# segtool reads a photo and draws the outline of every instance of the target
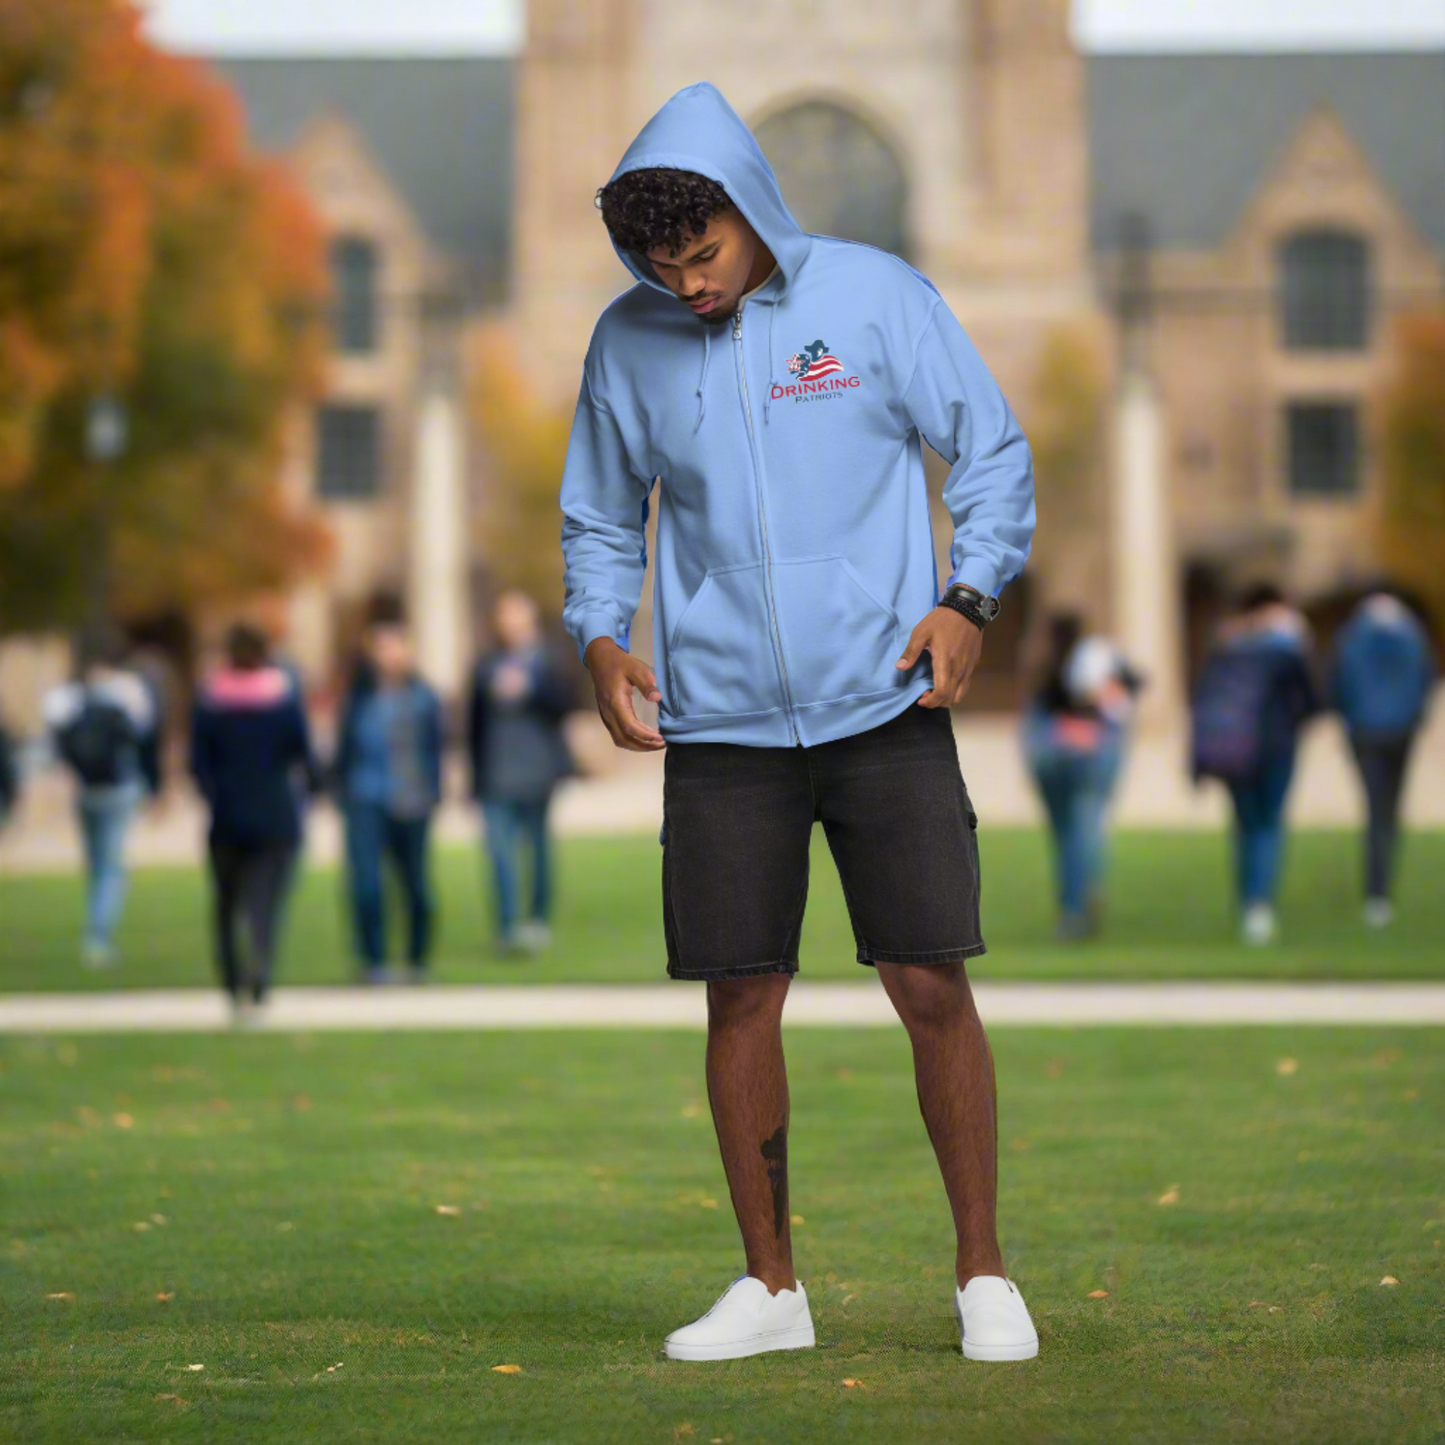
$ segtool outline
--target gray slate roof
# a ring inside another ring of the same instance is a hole
[[[1133,209],[1148,216],[1155,245],[1208,246],[1221,241],[1270,164],[1314,105],[1331,104],[1423,235],[1445,252],[1445,51],[1403,53],[1098,55],[1087,57],[1092,175],[1091,228],[1096,247],[1114,243],[1118,214]],[[476,294],[500,300],[510,275],[515,62],[510,58],[267,58],[220,58],[213,62],[242,95],[255,143],[275,151],[291,145],[311,118],[334,109],[348,117],[410,204],[434,245],[465,267]]]
[[[508,57],[424,58],[221,58],[211,61],[241,95],[254,144],[276,152],[293,144],[311,119],[337,111],[351,123],[410,206],[433,244],[461,267],[473,296],[500,299],[508,280],[513,206],[512,161],[514,62]]]
[[[1124,55],[1090,56],[1088,63],[1090,147],[1093,166],[1091,228],[1096,247],[1115,244],[1118,214],[1134,208],[1147,216],[1155,244],[1204,247],[1219,242],[1243,209],[1262,176],[1308,113],[1321,103],[1331,106],[1425,238],[1445,251],[1445,50],[1395,53]]]

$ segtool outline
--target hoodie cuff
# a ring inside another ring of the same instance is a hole
[[[974,556],[965,558],[944,585],[944,591],[949,586],[959,583],[974,588],[986,596],[996,596],[1001,586],[995,570],[983,557]]]
[[[579,657],[585,659],[585,653],[589,645],[599,637],[609,637],[625,649],[627,645],[626,635],[619,636],[615,618],[609,612],[599,611],[586,614],[580,619],[576,633],[578,643]]]

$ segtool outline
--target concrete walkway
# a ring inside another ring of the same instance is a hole
[[[1445,984],[979,984],[974,990],[980,1014],[988,1026],[1207,1025],[1290,1024],[1363,1025],[1445,1025]],[[569,1028],[704,1028],[705,992],[699,985],[667,985],[430,986],[421,988],[282,988],[251,1028],[277,1032]],[[218,993],[204,990],[139,990],[126,992],[12,995],[0,998],[0,1033],[205,1032],[231,1028],[229,1011]],[[791,988],[784,1021],[795,1026],[891,1026],[898,1022],[880,984],[798,984]]]

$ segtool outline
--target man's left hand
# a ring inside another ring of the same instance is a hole
[[[906,648],[896,665],[899,671],[911,667],[926,649],[932,660],[933,687],[918,698],[919,705],[927,707],[949,707],[961,701],[967,690],[981,651],[982,630],[952,607],[933,608],[914,628]]]

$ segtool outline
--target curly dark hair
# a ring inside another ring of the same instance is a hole
[[[620,250],[645,254],[664,245],[673,257],[682,249],[684,238],[702,234],[712,217],[731,209],[734,204],[722,187],[712,180],[694,172],[671,168],[649,168],[629,171],[597,191],[597,201],[610,236]]]

